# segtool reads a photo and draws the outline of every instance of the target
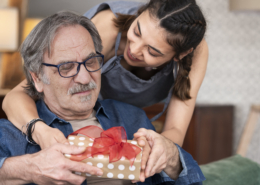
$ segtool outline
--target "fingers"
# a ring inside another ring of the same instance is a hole
[[[143,147],[141,162],[141,169],[143,169],[144,170],[146,166],[151,150],[151,148],[148,143],[146,139],[146,137],[145,139],[142,135],[142,137],[138,138],[138,140],[137,140],[139,145]]]
[[[97,167],[96,167],[86,164],[80,162],[72,161],[68,159],[67,161],[67,165],[69,170],[78,172],[87,173],[94,175],[98,175],[99,176],[103,174],[102,170]],[[79,154],[85,151],[86,147],[81,147],[70,145],[56,144],[55,147],[56,150],[64,154]]]
[[[55,134],[55,139],[57,143],[68,144],[69,144],[69,142],[66,138],[63,133],[58,130],[60,132],[57,132],[56,136]]]
[[[86,149],[86,147],[76,146],[72,145],[56,144],[52,146],[56,149],[54,150],[56,150],[64,154],[79,154],[85,151]]]
[[[144,170],[141,170],[140,172],[140,176],[139,181],[143,182],[145,181],[145,177]],[[135,183],[139,182],[137,180],[133,180],[130,182]]]
[[[57,176],[56,180],[56,184],[61,184],[61,182],[65,182],[63,184],[79,185],[83,183],[83,182],[86,178],[85,177],[74,174],[68,171],[67,172],[67,173],[60,174],[60,176]]]
[[[145,170],[142,170],[141,168],[140,177],[140,181],[143,182],[144,182],[146,178],[145,175]]]
[[[104,174],[103,173],[101,169],[97,167],[92,166],[81,162],[71,161],[68,159],[69,160],[67,166],[68,164],[68,168],[71,172],[72,171],[83,173],[88,173],[88,174],[100,176]]]
[[[135,138],[142,137],[140,136],[146,137],[147,133],[148,130],[144,128],[142,128],[138,129],[138,131],[134,134],[134,138]]]
[[[145,137],[152,148],[154,142],[156,139],[157,138],[161,136],[161,135],[152,130],[149,130],[142,128],[140,129],[134,134],[134,138],[137,139],[140,137]]]

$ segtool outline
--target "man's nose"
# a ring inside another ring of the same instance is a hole
[[[81,84],[87,84],[91,81],[92,77],[91,78],[90,72],[87,71],[84,65],[80,65],[80,68],[78,74],[74,77],[74,81]]]

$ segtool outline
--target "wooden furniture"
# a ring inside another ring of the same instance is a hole
[[[234,107],[229,105],[196,105],[186,136],[184,141],[183,148],[192,155],[195,160],[200,164],[204,164],[224,158],[232,155],[233,125],[233,121]],[[150,107],[144,108],[149,118],[150,118],[157,114],[163,108],[163,104],[157,104]],[[157,122],[153,123],[157,129],[162,127],[165,119],[165,112],[163,116],[158,119]]]
[[[242,135],[236,153],[241,155],[242,156],[246,156],[246,153],[252,137],[256,127],[256,125],[260,115],[260,105],[252,105],[250,111],[247,122],[246,124]]]

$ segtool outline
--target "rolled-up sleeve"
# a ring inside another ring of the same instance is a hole
[[[199,166],[192,156],[178,145],[176,144],[177,147],[179,151],[179,154],[181,162],[183,169],[180,174],[177,180],[176,181],[175,185],[194,184],[201,184],[198,182],[201,182],[205,180],[205,178]]]

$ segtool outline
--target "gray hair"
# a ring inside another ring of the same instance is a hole
[[[24,70],[26,77],[27,81],[27,85],[28,86],[24,87],[26,91],[30,96],[38,98],[42,98],[44,94],[38,92],[35,87],[34,82],[30,73],[31,72],[35,73],[39,78],[43,78],[43,72],[41,63],[43,62],[43,56],[46,51],[49,57],[51,54],[51,46],[57,32],[59,28],[65,27],[69,26],[80,25],[87,29],[91,36],[93,40],[96,51],[101,52],[102,50],[102,44],[101,39],[95,26],[87,17],[83,16],[67,11],[61,11],[42,20],[30,33],[22,44],[20,50],[22,57],[24,61]]]

